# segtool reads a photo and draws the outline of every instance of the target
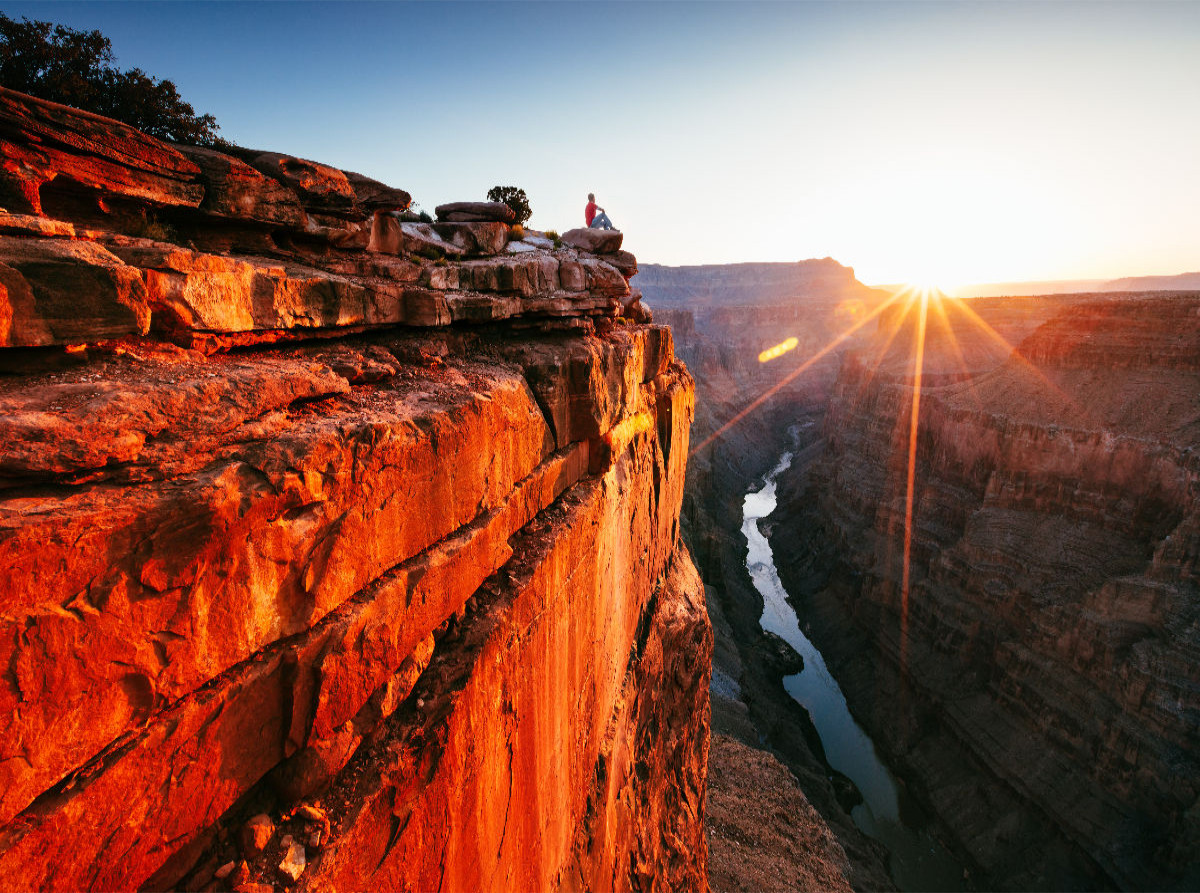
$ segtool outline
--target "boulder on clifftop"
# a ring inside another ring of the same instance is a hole
[[[588,228],[578,228],[567,231],[560,237],[565,244],[595,254],[615,253],[621,249],[623,238],[622,232],[618,230],[607,230]]]
[[[303,213],[294,193],[276,179],[270,178],[241,160],[208,148],[185,146],[178,146],[179,151],[200,168],[200,178],[205,187],[205,195],[199,209],[218,216],[298,228],[303,222]]]
[[[308,160],[276,153],[267,152],[258,155],[249,163],[252,167],[281,183],[296,193],[305,210],[344,215],[362,216],[358,210],[356,193],[345,173],[336,168]]]
[[[364,175],[345,170],[344,175],[355,193],[359,206],[365,211],[403,211],[411,206],[411,195],[407,191],[387,185]]]
[[[496,221],[506,223],[515,223],[515,215],[511,208],[501,202],[454,202],[437,206],[435,210],[438,221],[453,222],[485,222]]]

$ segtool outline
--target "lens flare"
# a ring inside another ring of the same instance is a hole
[[[767,363],[794,349],[798,346],[799,342],[797,337],[790,337],[784,341],[759,353],[758,360],[761,363]]]
[[[699,444],[690,449],[689,456],[695,455],[707,447],[798,376],[802,374],[870,321],[876,318],[900,298],[894,295],[843,331],[799,366],[761,394],[749,405],[712,433]]]
[[[905,677],[907,667],[908,615],[911,574],[911,555],[917,444],[919,429],[919,419],[924,361],[926,328],[928,316],[929,293],[922,293],[919,302],[919,315],[916,330],[914,354],[913,391],[910,421],[906,488],[904,538],[901,595],[900,663],[901,676]]]

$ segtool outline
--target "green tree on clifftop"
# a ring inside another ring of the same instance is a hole
[[[115,68],[111,41],[98,30],[80,31],[66,26],[24,18],[19,22],[0,12],[0,85],[37,97],[114,118],[158,138],[183,143],[212,146],[226,145],[213,115],[197,115],[190,104],[182,100],[172,81],[157,79],[136,68],[125,71]]]

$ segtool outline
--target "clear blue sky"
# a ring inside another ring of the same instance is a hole
[[[118,64],[172,79],[198,111],[215,114],[225,136],[242,145],[289,152],[365,173],[409,190],[422,206],[482,197],[493,184],[520,185],[530,194],[534,226],[564,230],[579,223],[587,191],[594,191],[642,261],[680,264],[835,257],[870,282],[1107,277],[1200,270],[1200,3],[534,3],[3,3],[3,12],[101,30],[112,39]]]

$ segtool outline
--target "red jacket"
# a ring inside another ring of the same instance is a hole
[[[597,213],[597,206],[595,202],[588,202],[585,209],[585,222],[588,227],[590,227]]]

